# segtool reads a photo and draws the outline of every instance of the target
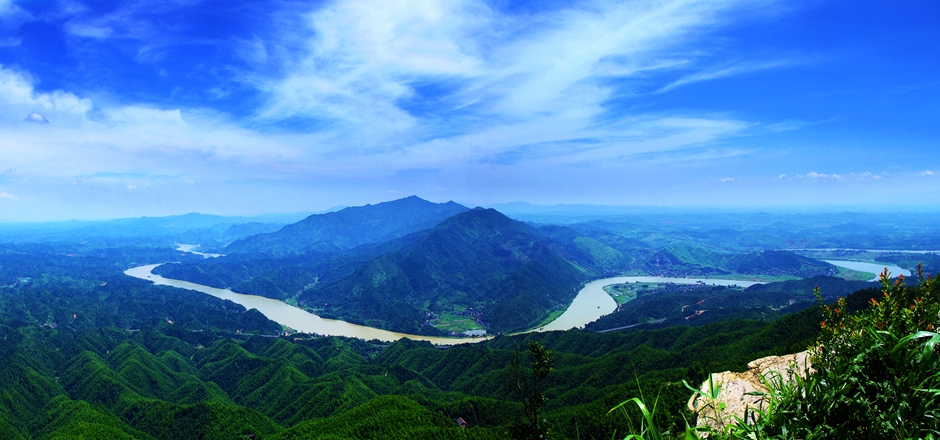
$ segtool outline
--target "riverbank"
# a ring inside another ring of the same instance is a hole
[[[164,285],[196,291],[234,302],[249,309],[254,308],[273,321],[301,332],[329,336],[342,336],[389,342],[404,338],[421,341],[427,341],[437,345],[451,345],[480,342],[489,339],[484,337],[466,338],[451,338],[406,334],[349,323],[344,321],[324,318],[277,300],[259,296],[242,294],[226,289],[221,289],[185,281],[167,278],[151,273],[160,263],[127,269],[124,273],[129,276],[153,282],[157,285]]]

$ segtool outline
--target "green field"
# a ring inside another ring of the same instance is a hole
[[[866,281],[870,280],[876,276],[877,274],[866,272],[858,271],[842,267],[838,267],[839,273],[835,276],[851,281]]]
[[[630,301],[636,299],[638,290],[648,287],[658,283],[626,283],[624,284],[618,284],[605,286],[604,289],[619,305]]]
[[[447,312],[439,315],[439,317],[431,322],[434,327],[438,329],[450,332],[460,333],[472,330],[482,330],[484,327],[471,318],[454,314],[454,313]]]

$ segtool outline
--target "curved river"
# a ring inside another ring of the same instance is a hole
[[[868,281],[879,281],[879,274],[886,268],[887,268],[891,277],[896,277],[903,274],[906,278],[912,276],[912,274],[909,270],[893,265],[877,263],[873,263],[839,260],[821,260],[833,265],[861,272],[873,273],[874,277]]]
[[[353,337],[368,340],[374,339],[389,342],[404,338],[431,342],[440,345],[449,345],[480,342],[490,338],[455,338],[415,335],[395,332],[321,317],[281,301],[264,297],[237,293],[227,289],[221,289],[190,282],[162,277],[151,271],[160,264],[151,264],[125,270],[126,275],[164,285],[197,291],[234,302],[249,309],[254,308],[273,321],[302,332],[325,335]],[[587,324],[615,311],[618,303],[602,288],[609,285],[633,282],[694,284],[703,282],[710,285],[718,285],[747,287],[758,283],[750,281],[698,278],[678,278],[626,276],[595,280],[585,285],[562,315],[547,325],[530,331],[557,331],[583,327]]]
[[[301,332],[332,336],[345,336],[371,340],[375,339],[388,342],[404,338],[426,341],[441,345],[450,345],[483,341],[488,338],[450,338],[405,334],[350,323],[343,321],[323,318],[283,302],[265,297],[237,293],[227,289],[221,289],[185,281],[166,278],[151,272],[159,263],[127,269],[124,273],[133,277],[153,282],[158,285],[164,285],[197,291],[234,302],[249,309],[254,308],[273,321]]]
[[[185,281],[166,278],[151,272],[159,263],[127,269],[126,275],[164,285],[193,290],[232,301],[249,309],[254,308],[273,321],[302,332],[325,335],[353,337],[368,340],[374,339],[389,342],[404,338],[431,342],[440,345],[449,345],[480,342],[490,338],[455,338],[415,335],[395,332],[321,317],[280,301],[264,297],[237,293],[227,289],[221,289]],[[616,310],[618,304],[603,288],[607,285],[639,282],[650,283],[699,284],[748,287],[761,282],[703,278],[678,278],[635,276],[621,276],[591,281],[584,286],[563,314],[549,324],[529,331],[559,331],[580,328]],[[825,260],[830,264],[864,272],[880,273],[886,266],[893,275],[902,274],[910,276],[910,271],[892,265],[836,260]],[[872,281],[878,280],[877,275]]]
[[[760,282],[734,280],[699,278],[678,278],[635,276],[622,276],[596,280],[588,283],[578,294],[566,311],[554,321],[538,329],[537,331],[546,331],[567,330],[575,328],[581,328],[605,315],[615,312],[618,303],[602,288],[609,285],[639,282],[644,283],[706,284],[713,285],[749,287]]]

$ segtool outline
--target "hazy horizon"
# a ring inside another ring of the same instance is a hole
[[[927,201],[940,199],[940,130],[934,116],[940,113],[940,3],[930,1],[853,3],[713,0],[508,2],[496,0],[249,2],[76,2],[0,0],[0,222],[55,221],[177,215],[192,212],[231,216],[320,211],[339,205],[358,206],[416,195],[427,200],[485,206],[521,201],[544,206],[577,204],[727,212],[937,212]]]
[[[940,214],[940,208],[928,205],[920,205],[899,210],[896,206],[869,205],[865,206],[802,206],[794,207],[772,206],[734,207],[687,206],[621,205],[569,204],[542,205],[519,201],[479,205],[464,203],[459,200],[431,201],[437,203],[454,202],[470,208],[493,208],[511,217],[541,217],[547,221],[553,217],[575,219],[579,218],[594,219],[636,216],[685,215],[754,215],[835,216],[861,214],[886,215],[933,215]],[[243,214],[224,214],[197,211],[168,213],[160,215],[146,215],[115,217],[92,217],[46,220],[8,220],[0,219],[0,225],[34,224],[80,222],[98,222],[139,218],[162,218],[195,215],[216,216],[228,219],[241,219],[247,221],[264,221],[276,223],[292,223],[308,216],[324,214],[362,205],[339,205],[321,210],[268,212]],[[397,198],[375,202],[370,204],[384,203],[401,199]]]

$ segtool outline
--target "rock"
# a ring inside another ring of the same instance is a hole
[[[781,356],[770,356],[749,362],[747,371],[741,373],[725,372],[712,374],[712,382],[718,391],[717,397],[713,402],[705,396],[711,395],[707,379],[699,388],[705,395],[696,392],[688,402],[689,409],[695,414],[698,426],[706,426],[723,431],[725,426],[735,423],[736,417],[744,420],[746,408],[761,408],[766,405],[764,396],[751,395],[747,393],[769,391],[761,377],[769,379],[777,375],[786,381],[792,381],[795,374],[805,378],[805,372],[811,368],[808,351]]]

